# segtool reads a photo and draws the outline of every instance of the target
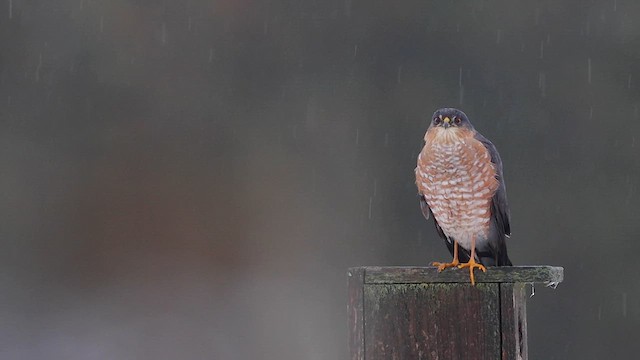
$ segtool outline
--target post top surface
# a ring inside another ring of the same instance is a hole
[[[364,272],[364,284],[437,283],[469,283],[469,271],[465,269],[447,269],[439,273],[436,267],[418,267],[396,266],[383,267],[375,266],[349,268],[349,275],[359,272]],[[476,283],[542,283],[555,286],[563,281],[564,268],[551,266],[505,266],[503,267],[488,267],[486,274],[479,270],[475,271]]]

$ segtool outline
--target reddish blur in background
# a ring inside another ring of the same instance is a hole
[[[465,110],[478,130],[494,142],[502,154],[513,220],[509,252],[514,264],[545,264],[566,266],[566,281],[555,291],[539,289],[529,303],[530,356],[534,359],[578,359],[631,358],[640,350],[638,343],[627,341],[640,331],[640,288],[635,260],[640,248],[640,113],[640,4],[630,0],[529,2],[521,1],[402,2],[374,1],[292,1],[4,0],[0,2],[0,359],[346,359],[346,267],[362,265],[423,265],[450,257],[431,224],[421,217],[412,172],[431,113],[438,107],[455,106]]]

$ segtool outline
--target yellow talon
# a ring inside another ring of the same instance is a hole
[[[438,271],[439,272],[440,272],[450,267],[455,267],[459,266],[460,262],[456,259],[455,259],[450,263],[432,262],[431,266],[436,266]]]
[[[450,267],[455,267],[459,266],[460,263],[458,259],[458,245],[456,241],[453,242],[454,252],[454,257],[451,263],[447,263],[433,262],[432,265],[437,267],[438,272],[440,272]]]
[[[462,264],[458,265],[458,268],[463,269],[461,268],[466,268],[468,267],[470,272],[470,276],[471,284],[475,286],[475,280],[474,271],[473,273],[474,268],[477,268],[484,272],[486,272],[486,267],[481,264],[476,262],[474,258],[472,257],[470,261],[467,263]]]

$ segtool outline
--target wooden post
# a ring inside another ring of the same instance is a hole
[[[433,267],[361,267],[349,269],[349,297],[348,308],[351,360],[378,360],[383,359],[414,360],[425,359],[469,359],[504,360],[527,359],[526,284],[534,283],[557,284],[563,280],[563,268],[546,266],[526,266],[522,267],[489,267],[486,273],[476,271],[476,286],[470,286],[468,269],[448,269],[440,273]]]

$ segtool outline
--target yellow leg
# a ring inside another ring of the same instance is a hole
[[[475,286],[475,280],[474,271],[473,273],[474,268],[477,268],[484,272],[486,272],[486,267],[481,264],[480,264],[475,261],[475,239],[472,239],[472,246],[470,259],[468,263],[458,265],[458,268],[464,268],[468,267],[470,272],[470,276],[471,284]]]
[[[440,272],[449,267],[455,267],[459,265],[460,264],[458,258],[458,245],[456,241],[454,241],[454,257],[451,263],[446,263],[434,262],[433,261],[432,266],[437,266],[438,268],[438,272]]]

